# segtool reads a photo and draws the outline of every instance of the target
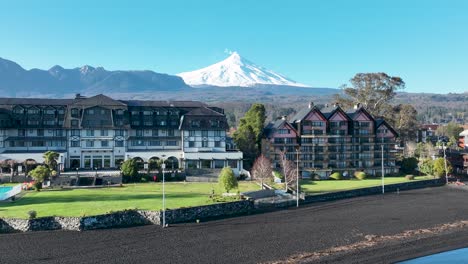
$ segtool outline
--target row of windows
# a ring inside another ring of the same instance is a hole
[[[39,140],[27,141],[19,140],[17,141],[10,141],[9,143],[10,147],[66,147],[66,141],[49,141]]]
[[[212,128],[222,128],[224,124],[224,122],[219,120],[209,120],[209,126]],[[202,121],[200,120],[191,120],[190,122],[190,126],[193,128],[200,128],[202,123]]]
[[[192,141],[188,141],[188,146],[189,148],[200,147],[205,148],[209,147],[209,142],[206,140],[199,142]],[[218,148],[221,147],[221,141],[214,141],[214,147]]]
[[[51,120],[42,120],[44,121],[36,120],[27,120],[26,124],[32,126],[44,125],[45,126],[53,126],[57,125],[62,126],[64,122],[62,121],[64,120],[57,120],[59,121]],[[21,123],[23,123],[22,121]]]
[[[35,108],[30,108],[26,110],[26,109],[20,107],[16,107],[13,111],[13,113],[18,114],[22,114],[26,113],[31,114],[40,114],[41,112],[41,109]],[[56,113],[60,115],[63,115],[65,111],[64,109],[57,109],[59,110],[53,109],[44,109],[43,111],[42,109],[42,113],[46,115],[55,115]]]
[[[150,110],[139,111],[133,110],[135,111],[131,111],[131,115],[134,116],[138,116],[141,114],[145,116],[158,115],[175,115],[175,116],[179,115],[179,111],[173,110],[169,111],[163,110],[150,111]]]
[[[110,147],[110,141],[106,140],[101,141],[86,140],[84,143],[83,147],[91,148],[96,147]],[[80,141],[71,141],[71,147],[80,147],[82,146]],[[124,141],[115,141],[114,144],[115,147],[124,147]]]
[[[134,132],[136,132],[136,136],[142,137],[145,136],[159,136],[163,134],[164,134],[167,136],[175,136],[175,131],[174,129],[160,130],[156,130],[158,129],[151,130],[151,134],[150,135],[150,130],[143,130],[139,129]]]
[[[60,137],[64,136],[64,130],[56,129],[58,130],[48,130],[48,134],[52,136],[56,136]],[[35,131],[36,132],[35,135],[38,136],[44,136],[44,131],[43,129],[39,129],[35,130],[31,129],[27,131],[29,131],[29,135],[33,135]],[[18,136],[27,136],[26,130],[24,129],[18,129]]]
[[[158,140],[131,140],[131,146],[177,146],[179,145],[179,141],[175,140],[162,141]]]
[[[137,120],[132,120],[131,123],[132,126],[141,126],[139,125],[148,126],[165,126],[169,124],[171,126],[178,126],[178,121],[174,120],[168,122],[165,120],[154,121],[150,120],[146,120],[142,122],[143,121]]]
[[[209,132],[208,130],[189,130],[189,136],[193,137],[196,136],[208,137],[210,133]],[[213,136],[218,137],[224,136],[225,131],[221,130],[215,130],[211,133],[213,133]]]

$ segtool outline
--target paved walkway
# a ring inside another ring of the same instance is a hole
[[[396,194],[377,195],[306,206],[275,212],[201,223],[175,225],[164,230],[157,226],[148,226],[133,228],[79,232],[45,232],[6,234],[0,235],[0,263],[255,263],[284,259],[293,254],[315,251],[362,241],[365,235],[388,235],[400,233],[404,231],[430,227],[459,220],[468,220],[467,191],[446,187],[437,187],[403,192]],[[342,259],[343,263],[359,262],[367,256],[375,263],[385,263],[408,257],[416,257],[446,246],[456,247],[468,241],[452,234],[451,244],[430,243],[441,237],[421,243],[402,245],[405,250],[403,254],[395,254],[396,251],[381,250],[375,255],[370,251],[358,258]]]

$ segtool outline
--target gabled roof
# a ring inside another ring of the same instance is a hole
[[[311,107],[313,108],[305,108],[300,111],[294,115],[294,117],[290,120],[294,123],[305,119],[311,112],[315,111],[325,119],[327,119],[319,109],[315,106]]]
[[[264,132],[265,136],[268,137],[275,131],[283,126],[283,124],[285,124],[289,127],[297,134],[297,130],[288,122],[284,119],[279,119],[272,122],[270,123],[265,127]]]
[[[341,109],[341,107],[337,106],[331,106],[333,107],[328,107],[322,110],[323,115],[327,118],[328,121],[336,112],[341,112],[345,117],[348,121],[352,120],[346,112]]]
[[[82,106],[86,107],[95,106],[116,106],[127,107],[127,105],[121,101],[115,100],[109,97],[102,94],[98,94],[98,95],[86,98],[80,99],[75,99],[74,103],[72,104],[75,106]]]
[[[381,125],[385,125],[396,137],[399,137],[399,134],[395,131],[391,125],[390,125],[384,120],[380,118],[375,120],[376,124],[376,132],[377,130]]]
[[[354,118],[358,112],[363,112],[370,120],[374,120],[375,121],[374,117],[364,108],[364,107],[360,106],[356,108],[351,108],[347,110],[346,109],[346,114],[348,115],[350,119],[354,119]]]

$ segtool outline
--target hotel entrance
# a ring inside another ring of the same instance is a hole
[[[90,153],[88,154],[83,154],[83,168],[88,169],[110,169],[111,167],[112,161],[112,157],[111,153]]]

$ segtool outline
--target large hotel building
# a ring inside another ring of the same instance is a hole
[[[174,168],[197,169],[219,169],[229,165],[237,175],[242,168],[242,153],[233,149],[226,141],[227,122],[223,109],[208,106],[204,103],[191,101],[171,101],[115,100],[104,95],[88,97],[78,95],[72,99],[0,98],[0,160],[14,160],[18,162],[30,161],[43,163],[43,153],[52,149],[60,154],[59,163],[61,169],[106,169],[117,168],[126,159],[136,159],[143,164],[152,159],[167,159]]]
[[[390,125],[382,119],[373,117],[362,106],[358,105],[351,109],[344,110],[338,105],[327,106],[320,110],[311,102],[308,107],[299,112],[290,120],[283,118],[269,124],[265,130],[265,136],[262,146],[262,152],[273,161],[274,167],[279,167],[280,152],[285,152],[286,158],[299,163],[299,169],[303,177],[308,177],[314,174],[326,179],[332,172],[340,172],[344,175],[352,176],[355,171],[364,171],[368,174],[373,175],[381,174],[383,164],[385,174],[398,173],[398,168],[395,163],[395,140],[398,135]]]

